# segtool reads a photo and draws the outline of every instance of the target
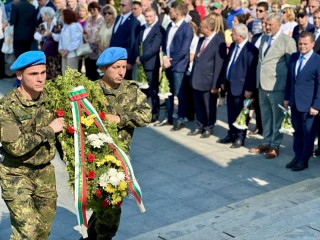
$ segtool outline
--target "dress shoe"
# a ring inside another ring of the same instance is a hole
[[[291,162],[290,162],[286,164],[286,168],[290,169],[291,168],[296,164],[298,160],[297,157],[294,157]]]
[[[228,134],[225,138],[217,140],[217,143],[226,144],[231,143],[234,141],[232,139]]]
[[[183,127],[184,129],[184,125],[183,122],[179,121],[176,121],[173,127],[173,128],[170,129],[170,131],[178,131],[182,129]]]
[[[319,155],[320,157],[320,147],[319,147],[314,151],[314,155],[318,157]]]
[[[153,123],[157,121],[158,121],[159,115],[157,114],[152,114],[151,123]]]
[[[295,164],[291,169],[293,171],[301,171],[307,168],[308,168],[308,163],[305,163],[299,162]]]
[[[259,134],[259,129],[257,129],[253,131],[249,131],[248,134],[249,135],[251,136]]]
[[[270,147],[269,146],[261,145],[257,146],[259,147],[254,148],[250,148],[249,151],[251,153],[259,154],[266,153],[269,151]]]
[[[244,145],[243,141],[241,139],[237,139],[230,147],[231,148],[239,148]]]
[[[278,156],[279,154],[279,150],[275,148],[271,147],[270,146],[270,150],[265,154],[265,158],[268,159],[272,159]]]
[[[201,134],[200,138],[209,138],[211,135],[211,131],[207,130],[205,131]]]
[[[167,118],[163,120],[154,124],[155,127],[158,127],[168,125],[172,125],[172,124],[171,120],[170,122]]]
[[[196,129],[187,133],[188,136],[194,136],[200,134],[202,134],[203,131],[198,128],[196,128]]]

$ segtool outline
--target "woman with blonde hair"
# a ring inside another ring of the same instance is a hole
[[[103,15],[105,21],[102,24],[99,31],[99,39],[98,43],[99,45],[99,49],[100,53],[104,51],[105,49],[109,47],[111,38],[112,32],[116,17],[117,17],[117,12],[115,8],[112,5],[108,4],[104,6],[104,7],[102,10],[102,17]]]
[[[89,10],[88,12],[88,7],[86,3],[79,3],[75,11],[78,21],[79,24],[80,22],[80,25],[84,28],[85,23],[87,19],[90,15]]]
[[[295,14],[293,9],[289,7],[285,7],[282,12],[282,23],[280,29],[283,33],[291,37],[292,37],[293,30],[296,25],[297,27],[297,22],[295,22]]]
[[[213,12],[208,15],[210,18],[214,19],[216,24],[215,23],[215,27],[214,31],[219,34],[223,37],[224,37],[224,30],[223,17],[220,15],[214,12]]]

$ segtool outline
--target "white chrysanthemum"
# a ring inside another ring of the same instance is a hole
[[[105,143],[112,143],[113,141],[111,137],[106,135],[105,133],[99,133],[97,134],[100,139],[101,140]]]
[[[91,135],[87,136],[87,140],[90,142],[92,142],[96,140],[99,140],[99,136],[96,134],[89,134]]]
[[[104,142],[99,139],[96,140],[92,140],[94,141],[90,142],[90,145],[94,147],[95,148],[101,148],[99,147],[103,146],[104,143],[102,143]]]
[[[119,185],[120,181],[118,177],[116,176],[118,175],[113,175],[115,176],[110,176],[109,179],[110,184],[111,184],[115,187],[117,187]]]
[[[106,187],[109,181],[109,178],[107,174],[105,173],[103,173],[99,178],[99,185],[102,187]]]
[[[116,176],[118,172],[117,169],[113,168],[110,168],[108,171],[108,173],[109,177],[114,176]]]
[[[117,178],[121,181],[123,181],[125,178],[125,174],[122,172],[118,172],[117,174]]]

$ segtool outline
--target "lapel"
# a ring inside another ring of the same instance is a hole
[[[269,58],[273,58],[271,57],[274,56],[274,53],[272,52],[276,51],[275,46],[280,42],[282,37],[283,37],[282,33],[281,33],[276,40],[274,40],[267,54],[266,53],[266,57],[265,55],[264,57],[262,53],[263,59],[263,61],[268,61]],[[268,39],[267,37],[266,40]]]
[[[147,36],[146,35],[145,41],[152,37],[154,32],[157,28],[158,26],[158,21],[151,29]],[[145,26],[144,31],[146,28]]]
[[[320,49],[320,34],[315,42],[314,49],[313,50],[318,53],[319,53]]]
[[[241,48],[241,49],[239,53],[238,52],[238,56],[235,62],[236,63],[238,63],[242,57],[242,56],[244,53],[245,51],[246,53],[246,49],[248,42]]]
[[[199,57],[200,58],[206,55],[207,53],[208,55],[208,51],[206,50],[214,48],[215,43],[217,35],[216,34],[206,46],[201,55],[198,57],[198,54],[201,48],[203,42],[205,39],[205,37],[202,38],[201,43],[199,46],[198,44],[197,55],[196,55],[198,59]]]
[[[180,32],[181,32],[184,27],[184,24],[187,24],[184,20],[178,28],[172,40],[173,43],[174,41],[178,36]]]
[[[263,47],[268,38],[268,37],[267,35],[263,35],[261,39],[260,45],[259,48],[259,60],[262,62],[265,58],[263,50]],[[266,57],[268,55],[267,53]]]
[[[299,75],[296,76],[296,80],[302,79],[300,78],[306,75],[304,74],[308,72],[310,67],[311,67],[311,63],[313,62],[313,57],[314,59],[315,51],[310,57],[301,70],[299,74]],[[296,64],[294,66],[294,72],[295,74],[296,65],[298,64],[298,60],[300,55],[299,53],[298,56],[296,60]]]

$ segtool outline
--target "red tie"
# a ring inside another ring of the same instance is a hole
[[[208,40],[206,37],[202,44],[201,48],[198,54],[198,56],[199,58],[205,48],[206,46],[206,44]]]

